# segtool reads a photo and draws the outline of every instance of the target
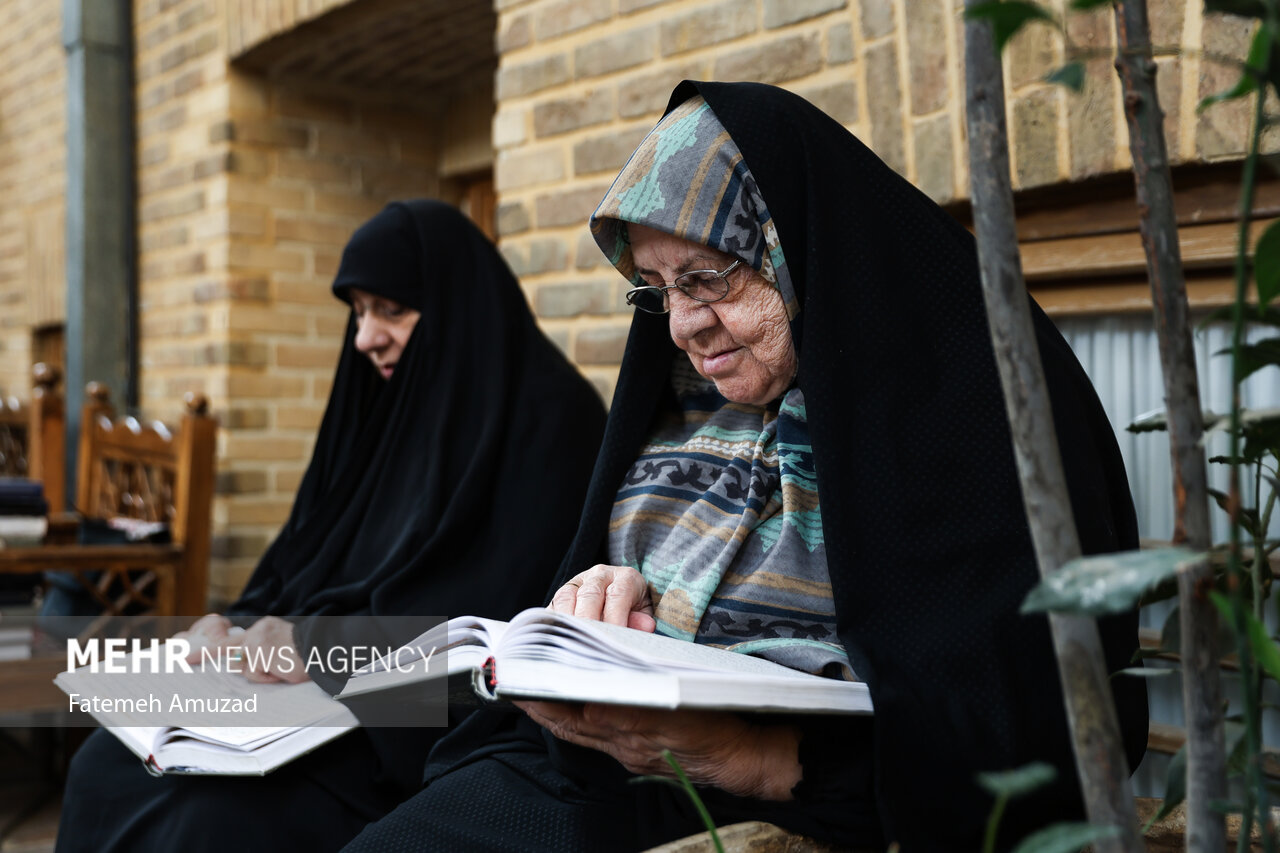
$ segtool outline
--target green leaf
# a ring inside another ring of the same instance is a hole
[[[1087,823],[1076,822],[1055,824],[1038,831],[1025,838],[1013,849],[1013,853],[1077,853],[1082,848],[1099,840],[1118,836],[1121,832],[1121,828],[1116,826],[1096,826]]]
[[[1207,461],[1210,463],[1228,465],[1237,464],[1248,464],[1252,461],[1243,456],[1233,457],[1224,455],[1210,457]]]
[[[1254,273],[1259,305],[1264,307],[1269,305],[1280,292],[1280,219],[1270,224],[1257,241],[1254,248]]]
[[[1255,538],[1259,536],[1260,522],[1257,510],[1255,509],[1240,507],[1237,514],[1237,521],[1250,536]],[[1215,489],[1209,488],[1208,492],[1218,506],[1225,512],[1229,513],[1230,499],[1227,494]]]
[[[1264,76],[1268,67],[1272,49],[1272,35],[1269,27],[1263,24],[1255,34],[1246,62],[1246,66],[1236,84],[1230,89],[1203,98],[1197,107],[1198,113],[1217,103],[1243,97],[1257,90],[1259,79]],[[1230,9],[1211,9],[1215,2],[1221,4],[1224,0],[1206,0],[1205,11],[1221,11],[1237,13]],[[1246,3],[1253,4],[1257,0],[1225,0],[1229,3],[1242,5]]]
[[[965,18],[971,20],[987,19],[991,22],[996,53],[1002,52],[1008,41],[1026,24],[1036,21],[1043,21],[1058,26],[1057,20],[1049,10],[1037,4],[1023,0],[992,0],[992,2],[981,3],[965,9]]]
[[[1056,769],[1050,764],[1043,762],[1033,762],[1013,770],[984,772],[977,775],[977,781],[983,788],[996,797],[1016,798],[1030,793],[1052,782],[1057,774]]]
[[[693,785],[670,750],[663,750],[662,756],[677,775],[677,780],[655,775],[648,775],[633,777],[628,780],[629,783],[641,783],[656,782],[666,784],[683,791],[690,798],[701,818],[717,853],[726,853],[714,822]]]
[[[1135,434],[1149,432],[1166,431],[1168,427],[1166,409],[1160,408],[1140,415],[1126,427],[1127,431]]]
[[[1163,408],[1158,408],[1140,415],[1126,427],[1126,430],[1135,434],[1149,432],[1164,431],[1168,430],[1167,411]],[[1230,420],[1229,416],[1217,414],[1211,410],[1202,410],[1202,427],[1205,432],[1229,428]],[[1230,353],[1228,349],[1214,354]]]
[[[1250,462],[1257,462],[1269,454],[1275,455],[1280,447],[1280,419],[1275,416],[1273,409],[1265,413],[1249,413],[1249,416],[1242,416],[1243,434],[1245,441],[1241,454]]]
[[[1230,600],[1220,592],[1216,591],[1209,591],[1209,598],[1218,610],[1220,615],[1227,624],[1234,624],[1234,612]]]
[[[1110,5],[1117,0],[1071,0],[1069,5],[1071,9],[1078,11],[1086,11],[1102,5]]]
[[[726,853],[714,821],[693,784],[670,749],[664,749],[661,755],[673,770],[680,784],[693,804],[704,824],[717,853]]]
[[[1273,305],[1264,305],[1260,306],[1254,303],[1245,303],[1244,307],[1245,317],[1252,322],[1275,327],[1280,327],[1280,309]],[[1215,322],[1232,322],[1234,317],[1234,306],[1226,305],[1213,310],[1197,325],[1197,329],[1202,329]]]
[[[1162,804],[1159,810],[1151,817],[1143,828],[1145,834],[1153,825],[1166,817],[1176,809],[1186,798],[1187,745],[1184,743],[1170,761],[1166,771],[1165,790]]]
[[[1257,371],[1270,366],[1280,366],[1280,338],[1269,338],[1250,344],[1242,344],[1239,348],[1240,365],[1238,369],[1240,382]],[[1231,349],[1223,349],[1217,354],[1231,354]]]
[[[1251,613],[1246,611],[1246,624],[1251,647],[1258,662],[1272,679],[1280,683],[1280,648],[1269,635],[1264,624]]]
[[[1063,85],[1078,94],[1083,91],[1085,79],[1085,67],[1083,63],[1078,61],[1065,64],[1048,75],[1044,79],[1047,83]],[[1280,224],[1279,220],[1276,224]]]
[[[1167,677],[1176,673],[1177,671],[1171,668],[1143,667],[1131,667],[1112,672],[1112,677],[1124,675],[1143,678],[1153,679]]]
[[[1033,588],[1019,609],[1024,613],[1051,611],[1097,616],[1128,611],[1136,606],[1144,593],[1166,579],[1174,576],[1179,569],[1205,559],[1206,555],[1183,548],[1161,548],[1079,558],[1068,562]]]
[[[629,784],[654,783],[660,783],[665,784],[683,792],[684,787],[678,780],[655,775],[642,775],[630,777],[626,780]]]
[[[1237,99],[1245,96],[1256,90],[1256,81],[1249,71],[1245,71],[1238,82],[1230,89],[1203,98],[1198,104],[1196,110],[1197,114],[1201,113],[1218,103]]]
[[[1233,773],[1244,775],[1248,763],[1249,757],[1247,729],[1243,722],[1235,720],[1226,720],[1224,724],[1224,735],[1226,759],[1226,767]]]

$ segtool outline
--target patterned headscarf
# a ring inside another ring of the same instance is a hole
[[[849,678],[848,659],[838,641],[803,394],[797,386],[766,406],[731,403],[718,393],[713,383],[697,375],[686,358],[676,360],[671,379],[676,405],[660,422],[621,485],[613,507],[608,544],[609,562],[641,570],[650,586],[660,633],[764,657],[798,669]],[[741,153],[702,98],[694,97],[668,115],[641,144],[592,218],[592,232],[602,249],[624,276],[639,286],[625,224],[641,224],[742,258],[779,290],[792,320],[799,308],[772,220]]]
[[[789,319],[795,319],[799,306],[773,220],[739,150],[701,96],[693,97],[667,115],[645,138],[617,178],[591,219],[592,234],[603,252],[624,277],[638,287],[646,283],[636,274],[626,230],[626,222],[647,226],[739,257],[779,290],[786,305]]]

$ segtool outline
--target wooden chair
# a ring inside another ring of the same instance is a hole
[[[32,399],[28,405],[13,397],[0,401],[0,476],[25,477],[43,482],[45,496],[53,512],[60,512],[65,506],[65,414],[63,398],[56,388],[62,376],[57,368],[40,363],[34,366]]]
[[[29,417],[27,408],[16,396],[0,400],[0,476],[11,477],[26,477],[28,468],[28,421]]]
[[[167,544],[136,543],[99,545],[49,544],[40,547],[0,549],[0,573],[68,572],[101,609],[101,615],[85,633],[89,634],[113,618],[143,611],[162,618],[177,615],[192,617],[204,614],[211,534],[211,509],[214,480],[216,422],[208,413],[204,396],[187,394],[187,409],[175,433],[160,423],[143,425],[132,418],[113,420],[106,387],[91,382],[82,415],[79,445],[76,508],[83,518],[103,520],[118,517],[167,523],[172,541]],[[0,662],[0,711],[65,709],[64,697],[48,681],[65,663],[64,649],[61,658]]]

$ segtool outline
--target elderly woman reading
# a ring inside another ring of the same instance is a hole
[[[833,121],[797,96],[758,84],[684,83],[674,92],[669,112],[635,152],[591,220],[599,247],[633,287],[626,297],[637,310],[587,505],[550,606],[558,610],[759,655],[805,671],[867,680],[875,706],[874,717],[774,717],[527,702],[517,724],[479,714],[433,750],[424,791],[355,839],[353,849],[629,849],[655,845],[700,828],[692,806],[667,786],[626,784],[638,773],[671,773],[661,755],[669,749],[696,783],[717,823],[760,819],[840,845],[878,849],[897,841],[906,850],[976,850],[992,803],[975,784],[975,774],[1044,759],[1059,769],[1055,786],[1009,808],[1000,843],[1009,845],[1028,829],[1080,811],[1056,667],[1044,618],[1019,616],[1018,605],[1037,578],[970,235]],[[1134,514],[1114,436],[1086,376],[1049,320],[1034,311],[1078,528],[1086,553],[1136,547]],[[1114,689],[1132,759],[1145,743],[1145,690],[1120,678]],[[1111,668],[1121,667],[1136,644],[1136,621],[1126,616],[1102,625]]]
[[[518,284],[493,245],[460,211],[438,201],[394,202],[355,232],[344,251],[332,291],[351,308],[345,338],[315,448],[288,519],[228,614],[207,614],[187,632],[195,647],[234,640],[237,645],[295,649],[303,660],[338,645],[324,626],[357,621],[327,617],[421,617],[476,613],[504,619],[539,601],[573,530],[605,419],[598,395],[538,329]],[[444,728],[364,728],[346,735],[261,779],[148,776],[140,762],[105,731],[91,736],[72,762],[58,837],[58,850],[323,850],[339,848],[362,828],[418,789],[427,752]],[[333,693],[344,683],[336,674],[283,668],[275,655],[246,658],[250,681],[314,679]]]

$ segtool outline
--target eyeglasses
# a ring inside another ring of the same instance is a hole
[[[729,294],[730,286],[727,276],[744,262],[736,260],[722,271],[708,269],[690,271],[677,276],[671,285],[661,286],[642,286],[633,288],[625,294],[627,304],[653,314],[664,314],[669,312],[669,290],[678,289],[690,298],[703,303],[713,303],[723,299]]]

